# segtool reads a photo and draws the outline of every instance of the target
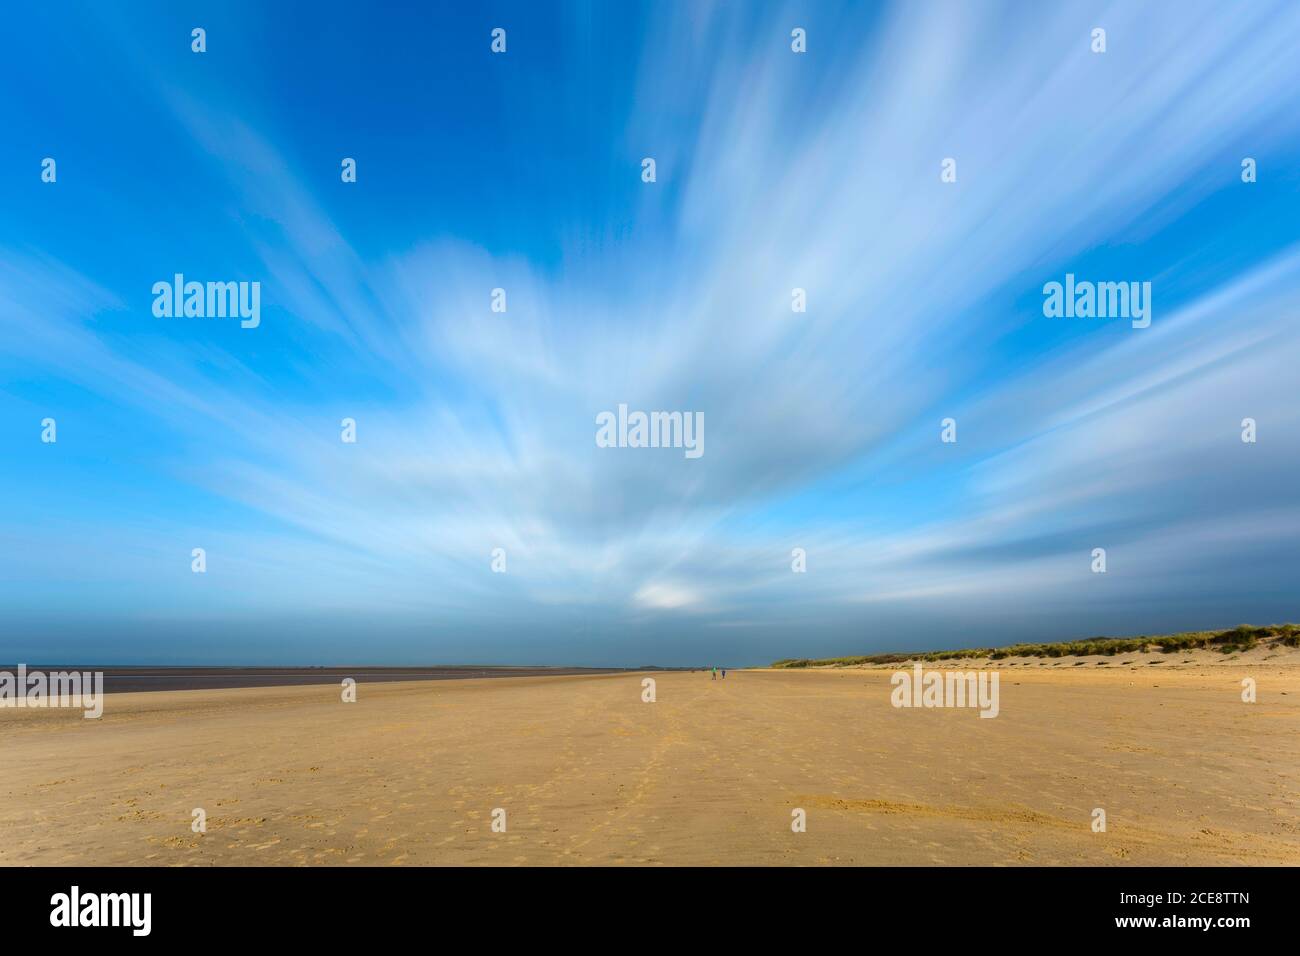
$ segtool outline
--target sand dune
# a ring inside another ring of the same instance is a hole
[[[0,711],[0,750],[5,756],[0,796],[0,864],[29,864],[1300,864],[1300,670],[1261,661],[1242,666],[1001,667],[1001,714],[992,720],[966,709],[894,709],[887,670],[743,671],[715,683],[707,673],[657,673],[657,702],[641,702],[641,675],[518,678],[362,685],[357,704],[342,703],[337,689],[319,686],[112,695],[100,722],[59,711]],[[1258,681],[1258,703],[1241,702],[1240,677]],[[1091,814],[1099,806],[1107,811],[1107,833],[1092,833]],[[491,811],[506,809],[506,833],[491,832]],[[792,809],[806,810],[807,832],[791,832]],[[191,832],[192,811],[207,813],[207,832]]]

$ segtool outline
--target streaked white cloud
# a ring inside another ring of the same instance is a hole
[[[120,526],[106,510],[85,533],[133,543],[140,553],[103,574],[121,583],[156,573],[178,541],[213,540],[223,577],[219,600],[175,594],[155,609],[167,615],[353,613],[494,633],[546,625],[567,629],[579,613],[598,638],[620,647],[623,623],[733,630],[753,659],[934,641],[932,623],[967,615],[971,640],[1053,624],[1068,635],[1204,616],[1207,627],[1245,606],[1277,607],[1280,582],[1300,567],[1294,548],[1298,408],[1293,383],[1300,347],[1290,306],[1300,288],[1300,253],[1291,248],[1209,278],[1155,241],[1235,180],[1229,142],[1264,156],[1298,146],[1300,10],[1291,5],[1148,5],[1009,7],[998,17],[975,5],[899,4],[860,50],[843,38],[813,37],[838,67],[811,84],[796,61],[755,40],[745,10],[680,8],[647,41],[639,97],[626,134],[631,154],[654,150],[665,189],[645,193],[641,213],[663,228],[598,252],[585,270],[543,266],[442,236],[377,257],[357,251],[279,149],[235,112],[167,91],[173,114],[230,189],[275,304],[303,347],[302,389],[266,387],[240,361],[241,339],[207,355],[151,338],[111,335],[87,318],[139,306],[131,290],[108,291],[64,266],[14,251],[0,271],[5,353],[156,419],[191,448],[159,472],[266,522],[254,531],[167,520],[145,531]],[[1145,331],[1105,325],[1043,345],[1037,289],[1086,257],[1152,242],[1154,253],[1107,261],[1161,270],[1155,279],[1156,321]],[[706,457],[595,448],[594,415],[618,405],[704,411],[710,433]],[[335,376],[367,378],[388,392],[321,403]],[[53,547],[34,525],[8,530],[23,553]],[[1093,20],[1108,25],[1111,52],[1094,58],[1085,42]],[[1088,574],[1088,552],[1107,546],[1114,569],[1102,580]],[[938,444],[938,408],[959,420],[958,445]],[[1236,424],[1247,414],[1261,421],[1261,444],[1242,446]],[[654,634],[626,645],[633,662],[654,657]],[[358,418],[358,445],[337,441],[342,414]],[[958,158],[958,185],[939,184],[939,161]],[[508,314],[486,310],[492,288],[508,289]],[[791,287],[808,289],[809,312],[790,314]],[[808,549],[809,573],[791,574],[789,550]],[[509,573],[489,573],[491,548],[507,549]],[[908,487],[938,480],[929,503]],[[594,286],[589,273],[626,277]]]

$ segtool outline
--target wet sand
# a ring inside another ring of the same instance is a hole
[[[359,684],[404,681],[536,676],[561,676],[582,674],[628,673],[627,669],[523,666],[361,667],[176,667],[66,665],[29,664],[27,670],[103,672],[105,693],[312,685],[325,684],[338,686],[342,679],[350,677]],[[16,673],[17,665],[8,665],[0,669]]]
[[[894,709],[888,670],[734,671],[714,682],[707,672],[521,677],[360,685],[358,703],[342,703],[337,685],[113,694],[100,721],[61,711],[0,710],[0,864],[228,864],[867,864],[1300,864],[1300,672],[1287,661],[1212,666],[1004,667],[999,717],[985,720],[969,709]],[[1258,681],[1258,703],[1241,702],[1241,676]],[[657,702],[641,702],[644,676],[656,679]],[[491,832],[492,809],[506,809],[506,833]],[[192,809],[206,810],[207,832],[191,832]],[[806,810],[807,832],[791,832],[793,809]],[[1107,813],[1107,833],[1092,832],[1092,810]]]

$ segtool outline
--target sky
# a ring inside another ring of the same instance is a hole
[[[1169,632],[1296,620],[1300,557],[1300,6],[1293,3],[549,3],[54,3],[9,8],[0,41],[0,595],[0,660],[60,663],[750,665],[786,658]],[[596,416],[619,407],[702,414],[705,451],[597,446]],[[1044,315],[1044,284],[1077,280],[1151,283],[1151,322]],[[260,322],[154,314],[154,283],[186,280],[260,283]]]

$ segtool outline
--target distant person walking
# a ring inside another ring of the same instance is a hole
[[[724,667],[721,671],[721,676],[723,680],[725,680],[726,674],[726,670]]]

